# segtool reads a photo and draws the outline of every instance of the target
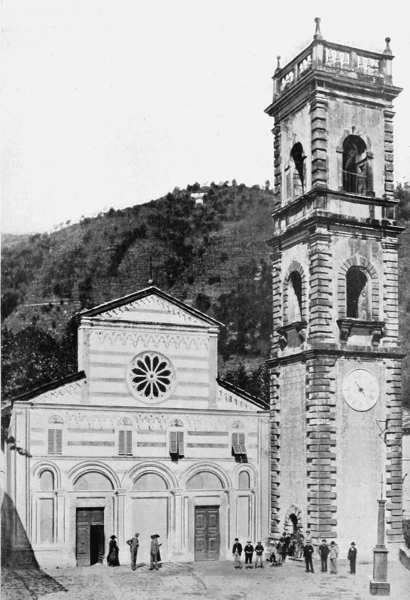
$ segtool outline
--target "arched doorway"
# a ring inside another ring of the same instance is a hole
[[[298,520],[297,516],[293,513],[289,515],[289,519],[291,526],[291,533],[296,535],[297,534],[299,529],[298,524]]]

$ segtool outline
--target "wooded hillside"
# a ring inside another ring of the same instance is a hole
[[[76,329],[72,316],[80,310],[146,287],[151,279],[159,287],[225,323],[220,335],[220,374],[254,394],[266,394],[266,380],[262,366],[268,354],[271,329],[271,289],[270,250],[265,241],[271,237],[272,191],[257,186],[249,187],[234,182],[209,186],[201,205],[191,195],[199,190],[198,183],[154,201],[122,210],[111,210],[94,218],[87,218],[53,233],[19,237],[7,236],[3,239],[2,300],[2,322],[3,361],[2,380],[4,398],[42,383],[58,378],[76,370]],[[400,303],[401,331],[406,348],[410,351],[410,226],[402,237],[400,264]],[[405,226],[410,220],[410,187],[405,185],[396,191],[401,200],[400,217]],[[406,359],[404,373],[404,398],[410,398],[409,359]]]

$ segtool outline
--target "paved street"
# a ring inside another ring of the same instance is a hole
[[[338,575],[305,573],[303,564],[291,562],[280,568],[272,568],[268,566],[263,569],[235,571],[229,562],[165,564],[159,572],[152,572],[144,565],[140,565],[136,572],[132,572],[126,567],[112,568],[97,566],[50,571],[46,574],[28,570],[22,571],[7,571],[3,573],[2,599],[7,600],[34,600],[38,599],[55,600],[165,600],[173,599],[196,600],[264,600],[278,598],[289,600],[362,600],[371,598],[368,588],[371,565],[359,565],[356,577],[348,574],[345,562],[341,561]],[[410,572],[405,570],[399,563],[390,564],[390,579],[392,586],[391,600],[407,600],[410,596]]]

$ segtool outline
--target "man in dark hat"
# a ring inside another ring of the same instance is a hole
[[[255,569],[259,567],[263,568],[263,558],[264,548],[261,542],[262,541],[258,541],[255,547],[256,560],[255,561]]]
[[[240,543],[238,538],[235,538],[232,550],[232,553],[234,557],[234,567],[239,569],[242,568],[241,560],[242,548],[242,544]]]
[[[250,540],[248,540],[247,543],[244,548],[245,558],[245,568],[253,568],[252,561],[254,550],[254,548]]]
[[[313,558],[314,548],[310,540],[307,540],[305,544],[303,549],[303,553],[305,561],[306,568],[306,572],[310,572],[312,573],[314,572],[313,565]]]
[[[326,541],[326,539],[323,539],[321,544],[320,544],[318,549],[321,560],[321,572],[327,572],[327,564],[329,552],[329,547]]]
[[[159,568],[158,560],[159,552],[159,548],[161,545],[158,540],[160,536],[156,534],[151,535],[150,559],[150,570],[158,570]]]
[[[130,547],[131,568],[133,571],[136,570],[136,562],[139,545],[139,533],[135,533],[133,537],[126,542]]]
[[[357,549],[354,541],[352,541],[348,551],[348,555],[347,557],[349,561],[350,565],[350,573],[355,575],[356,571]]]

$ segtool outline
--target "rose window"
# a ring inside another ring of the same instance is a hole
[[[164,356],[155,352],[143,352],[135,357],[132,362],[129,380],[133,392],[143,400],[155,401],[163,399],[169,392],[173,381],[174,375],[173,369],[169,360]]]

